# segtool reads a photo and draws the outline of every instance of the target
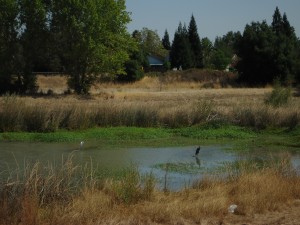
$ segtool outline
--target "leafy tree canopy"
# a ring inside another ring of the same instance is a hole
[[[53,20],[52,27],[56,41],[62,50],[60,54],[67,73],[71,75],[70,86],[78,93],[87,93],[92,83],[102,74],[118,74],[125,73],[123,64],[127,61],[129,57],[128,51],[134,47],[134,43],[127,31],[126,24],[130,21],[129,14],[125,11],[125,0],[96,0],[76,1],[68,0],[64,1],[58,0],[53,0],[52,7],[52,14]]]
[[[138,42],[139,42],[143,49],[146,54],[151,54],[165,58],[167,56],[168,52],[164,47],[159,36],[157,32],[149,29],[148,28],[144,28],[140,31],[135,31],[134,35],[133,35]]]

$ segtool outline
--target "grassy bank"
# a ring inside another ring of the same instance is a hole
[[[97,171],[90,165],[79,166],[73,164],[71,158],[67,159],[61,167],[56,169],[50,165],[42,165],[38,163],[26,166],[25,171],[11,171],[11,177],[5,182],[0,184],[0,224],[12,225],[17,224],[38,225],[49,224],[86,224],[167,224],[200,224],[204,223],[219,224],[224,221],[228,215],[228,207],[232,204],[237,204],[238,208],[235,213],[239,215],[249,215],[282,209],[283,206],[292,206],[294,201],[300,198],[300,179],[291,166],[289,155],[285,155],[278,161],[271,162],[260,167],[254,162],[250,163],[236,162],[234,166],[227,167],[228,176],[209,176],[195,184],[191,187],[178,192],[165,192],[155,189],[155,178],[150,174],[141,177],[136,167],[131,167],[125,170],[122,176],[117,179],[104,179],[97,176]]]
[[[196,139],[209,139],[213,140],[232,139],[247,139],[256,137],[257,134],[249,129],[247,129],[235,126],[223,126],[218,128],[204,127],[193,127],[172,129],[166,128],[149,128],[127,127],[96,128],[77,131],[60,131],[48,133],[19,132],[8,132],[0,133],[0,140],[5,141],[20,141],[43,142],[74,142],[84,140],[96,140],[101,141],[109,140],[113,141],[130,140],[136,141],[141,140],[149,140],[185,138]]]

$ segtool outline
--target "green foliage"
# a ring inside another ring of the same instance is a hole
[[[210,64],[213,69],[221,70],[225,70],[228,64],[230,64],[231,60],[231,57],[226,56],[224,52],[222,50],[218,49],[214,51],[213,55],[212,55],[210,60]]]
[[[58,1],[53,1],[52,14],[52,29],[55,36],[55,40],[61,51],[58,53],[61,55],[65,68],[71,79],[69,83],[70,87],[74,89],[76,93],[80,94],[87,93],[90,87],[93,83],[102,73],[111,74],[120,74],[124,73],[123,63],[127,61],[129,57],[128,53],[129,49],[134,48],[134,43],[130,37],[126,30],[126,25],[130,20],[128,13],[125,10],[125,1],[104,0],[98,1],[94,0],[84,1]]]
[[[170,58],[172,67],[178,68],[182,67],[182,69],[188,69],[192,67],[193,63],[193,58],[191,50],[191,46],[188,37],[188,33],[186,27],[179,23],[178,29],[175,33],[170,53]]]
[[[292,96],[291,88],[282,87],[278,83],[274,88],[270,95],[265,99],[265,103],[270,105],[274,107],[278,107],[283,106],[289,103],[290,100]]]
[[[265,21],[261,23],[258,22],[256,23],[253,22],[251,25],[247,25],[244,31],[243,36],[241,40],[239,52],[239,56],[242,58],[238,65],[238,70],[240,74],[240,80],[247,83],[251,84],[260,85],[265,84],[271,82],[274,78],[274,74],[276,74],[274,70],[274,61],[272,56],[274,47],[275,36],[272,30]]]
[[[225,70],[228,65],[234,63],[232,59],[233,57],[237,52],[239,40],[240,40],[241,36],[240,32],[236,32],[236,33],[232,32],[228,32],[227,34],[222,37],[216,37],[214,45],[214,49],[211,54],[209,63],[208,64],[211,68],[221,70]]]
[[[297,43],[297,38],[293,27],[289,23],[286,14],[282,17],[278,8],[274,12],[272,25],[270,26],[264,21],[261,23],[257,22],[250,25],[246,25],[244,32],[239,44],[239,50],[238,54],[241,59],[238,65],[238,70],[240,74],[240,80],[251,85],[264,85],[271,82],[278,77],[281,81],[287,84],[293,82],[293,77],[296,76],[299,71],[298,65],[299,57],[299,47]]]
[[[197,68],[203,68],[203,52],[199,35],[198,36],[198,31],[195,19],[193,15],[192,16],[189,24],[188,31],[188,37],[191,47],[192,57],[193,63],[192,67]]]
[[[214,51],[214,47],[211,41],[206,37],[204,39],[203,37],[201,44],[202,42],[203,58],[203,64],[204,68],[212,68],[212,64],[211,59],[213,55]]]
[[[143,78],[144,77],[144,73],[142,69],[142,65],[136,60],[130,60],[125,63],[125,70],[126,74],[122,74],[117,76],[117,80],[119,81],[123,81],[128,82],[137,81]]]
[[[157,32],[155,31],[153,31],[147,28],[144,28],[140,31],[135,31],[133,35],[137,42],[140,44],[141,48],[146,55],[153,55],[162,57],[166,57],[168,52],[164,47]]]
[[[15,0],[0,0],[0,8],[1,6],[0,15],[0,94],[16,91],[14,80],[14,76],[19,70],[21,66],[17,67],[19,58],[19,48],[17,36],[17,28],[18,24],[17,20],[18,12],[18,6]]]
[[[46,6],[42,0],[25,0],[23,1],[19,1],[20,7],[20,26],[24,28],[23,32],[21,34],[20,41],[22,45],[24,61],[24,68],[21,75],[20,80],[20,91],[23,93],[27,92],[31,93],[35,93],[37,91],[36,82],[36,75],[32,72],[42,71],[46,70],[45,66],[47,65],[48,61],[47,54],[49,45],[49,35],[50,37],[47,15],[47,10]]]
[[[171,48],[171,44],[169,38],[169,34],[167,30],[165,30],[164,36],[162,40],[162,44],[163,46],[166,50],[170,50]]]

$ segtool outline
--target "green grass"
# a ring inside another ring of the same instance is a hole
[[[142,140],[165,139],[170,139],[178,137],[184,138],[199,139],[244,139],[256,137],[256,133],[251,130],[233,126],[225,126],[219,128],[195,127],[171,129],[167,128],[148,128],[126,127],[98,128],[76,131],[67,131],[63,130],[55,132],[47,133],[14,132],[8,132],[0,133],[0,140],[4,141],[21,141],[44,142],[70,142],[89,139],[106,140]]]
[[[289,151],[296,151],[300,150],[300,126],[293,130],[283,129],[268,129],[257,132],[250,129],[236,126],[225,125],[220,127],[205,126],[201,127],[197,126],[172,129],[168,128],[149,128],[127,127],[96,128],[77,131],[71,131],[61,130],[56,132],[48,133],[11,132],[0,133],[0,141],[38,142],[78,142],[82,140],[94,140],[105,145],[111,146],[127,144],[125,146],[152,146],[150,147],[162,146],[198,145],[200,140],[202,144],[231,143],[231,149],[245,151],[243,150],[270,151],[282,150]]]

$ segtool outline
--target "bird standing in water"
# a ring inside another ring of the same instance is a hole
[[[200,151],[200,146],[196,149],[195,156],[199,156],[198,155]]]
[[[80,144],[80,149],[83,149],[84,143],[84,141],[81,141]]]

